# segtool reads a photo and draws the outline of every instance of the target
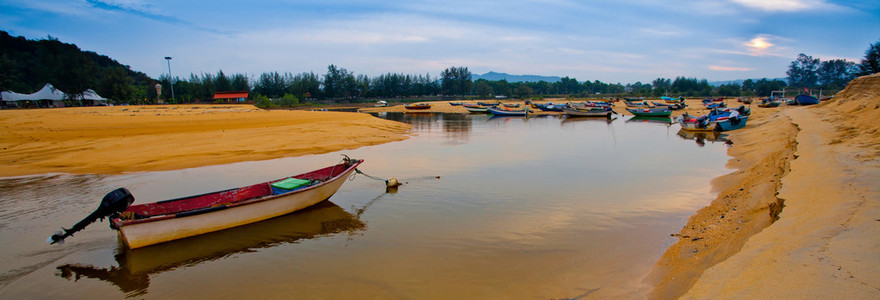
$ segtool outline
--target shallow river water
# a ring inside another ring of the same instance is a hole
[[[534,299],[612,297],[640,298],[650,289],[642,280],[690,215],[713,199],[710,180],[727,172],[725,143],[681,133],[678,126],[653,120],[538,117],[490,118],[486,115],[385,113],[381,117],[413,124],[413,134],[409,140],[325,154],[170,171],[105,176],[56,174],[0,179],[0,299],[52,298],[324,298],[347,299],[378,298]],[[360,175],[345,184],[329,201],[293,214],[250,225],[132,251],[124,248],[106,222],[97,222],[60,245],[47,246],[45,239],[61,226],[69,227],[96,208],[102,196],[116,187],[127,187],[141,204],[282,178],[339,162],[342,153],[366,161],[358,168],[368,174],[384,178],[393,176],[405,183],[396,193],[385,193],[384,183]]]

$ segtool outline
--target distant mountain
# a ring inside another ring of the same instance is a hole
[[[481,75],[473,75],[472,80],[483,79],[491,81],[505,80],[509,82],[537,82],[542,81],[553,82],[557,82],[561,80],[561,77],[555,76],[526,75],[513,75],[505,73],[499,73],[491,71]]]
[[[710,81],[707,83],[711,86],[717,87],[722,85],[731,84],[738,84],[740,85],[745,81],[749,79],[736,79],[738,80],[720,81]],[[775,80],[786,81],[786,78],[766,78],[771,81]],[[757,79],[751,79],[756,82],[761,79],[763,78],[759,78]]]

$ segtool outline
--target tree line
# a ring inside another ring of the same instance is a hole
[[[387,73],[372,77],[356,74],[344,68],[331,64],[323,75],[313,72],[293,73],[265,72],[253,78],[243,74],[226,74],[221,70],[215,74],[191,74],[186,78],[163,75],[158,79],[153,79],[105,56],[81,50],[76,45],[63,43],[51,37],[35,41],[9,36],[6,32],[0,31],[0,84],[0,90],[11,90],[23,93],[34,92],[48,82],[73,96],[92,88],[101,95],[118,103],[147,104],[162,99],[170,103],[198,103],[213,102],[214,92],[233,91],[249,92],[253,101],[262,106],[288,106],[311,102],[344,102],[383,99],[418,100],[423,97],[485,99],[500,96],[525,99],[547,97],[684,97],[748,96],[767,97],[773,91],[785,88],[808,88],[841,89],[856,76],[880,72],[880,41],[871,45],[860,64],[840,59],[824,61],[801,53],[789,66],[787,82],[776,79],[752,79],[712,87],[706,79],[681,77],[656,79],[649,83],[609,83],[565,77],[555,82],[508,82],[504,80],[474,79],[467,67],[459,66],[446,68],[438,77],[426,74]],[[155,88],[156,83],[162,86],[160,95]],[[174,98],[171,94],[173,84]]]

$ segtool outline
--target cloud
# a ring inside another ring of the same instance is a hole
[[[714,66],[709,66],[709,69],[717,71],[750,71],[754,70],[753,68],[739,67],[716,66],[713,65]]]
[[[825,0],[729,0],[732,2],[748,8],[760,10],[768,12],[793,12],[811,10],[820,10],[833,8],[837,8],[837,6],[826,2]]]

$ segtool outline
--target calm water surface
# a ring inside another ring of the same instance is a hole
[[[674,239],[668,235],[678,231],[690,215],[713,199],[709,180],[726,172],[726,145],[712,137],[681,134],[677,125],[637,119],[492,118],[484,115],[387,113],[379,116],[413,124],[413,137],[404,141],[326,154],[171,171],[106,176],[52,175],[0,179],[0,298],[201,298],[450,298],[529,299],[615,297],[640,298],[651,288],[641,283],[645,274]],[[256,224],[131,251],[123,248],[107,222],[95,223],[60,246],[47,246],[44,239],[61,226],[69,227],[96,208],[102,196],[116,187],[126,186],[143,203],[235,187],[293,175],[338,162],[342,153],[367,161],[359,168],[368,174],[385,178],[393,176],[406,183],[395,193],[384,193],[384,183],[361,176],[347,182],[331,200],[300,212]]]

